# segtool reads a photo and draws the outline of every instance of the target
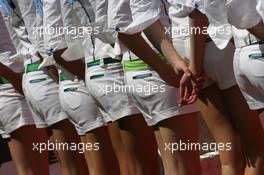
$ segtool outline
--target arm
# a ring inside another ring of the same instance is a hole
[[[146,29],[144,31],[145,34],[151,42],[160,52],[161,53],[163,53],[167,60],[170,62],[174,69],[177,74],[181,73],[179,72],[183,73],[183,72],[188,74],[191,72],[189,72],[187,64],[185,62],[177,52],[174,47],[171,41],[165,33],[166,33],[163,26],[159,20]]]
[[[195,33],[191,32],[190,37],[191,59],[192,61],[190,65],[190,68],[194,76],[195,75],[200,75],[202,72],[204,55],[205,55],[206,40],[206,36],[201,32],[202,33]],[[208,26],[208,21],[206,16],[199,11],[198,10],[194,10],[190,15],[190,22],[189,20],[190,26],[190,31],[192,31],[191,28],[199,28],[203,29],[203,28]]]
[[[253,27],[249,29],[247,30],[258,38],[262,40],[264,40],[264,23],[261,21],[260,23]]]
[[[162,79],[168,83],[169,84],[175,87],[179,87],[179,83],[181,76],[175,74],[175,73],[171,66],[168,65],[162,60],[160,58],[152,49],[146,42],[143,38],[140,33],[129,35],[121,33],[120,34],[119,32],[118,37],[127,48],[128,48],[140,58],[146,62],[151,68],[158,72]]]
[[[53,54],[54,59],[57,63],[70,72],[75,75],[79,77],[80,79],[85,80],[85,65],[81,60],[71,61],[68,62],[64,60],[61,56],[62,54],[66,49],[60,49],[62,50],[55,51]]]
[[[182,78],[182,85],[180,88],[180,93],[181,99],[179,103],[180,106],[193,103],[196,100],[199,89],[201,89],[203,85],[202,71],[203,67],[203,61],[205,53],[206,40],[206,36],[201,32],[202,33],[196,33],[192,32],[192,28],[199,28],[203,29],[204,27],[208,26],[208,21],[206,16],[199,11],[195,10],[189,15],[190,19],[189,21],[190,25],[190,40],[191,56],[190,60],[191,60],[189,67],[194,77],[195,84],[193,84],[193,88],[192,91],[189,89],[188,85],[185,85],[185,82],[189,80],[185,77]],[[192,92],[192,94],[187,93]]]
[[[0,76],[1,76],[8,80],[19,93],[23,94],[22,85],[22,73],[17,73],[12,70],[6,66],[1,63],[0,64]]]
[[[56,82],[58,83],[59,81],[58,71],[56,67],[53,65],[52,66],[48,66],[46,67],[48,75]],[[43,58],[39,52],[37,52],[37,56],[39,57],[41,62],[43,62]]]

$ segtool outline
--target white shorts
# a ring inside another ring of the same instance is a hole
[[[48,76],[46,71],[43,68],[42,70],[29,72],[28,73],[24,73],[23,78],[23,88],[26,99],[28,103],[34,119],[35,123],[38,128],[43,128],[48,127],[67,118],[61,108],[59,98],[59,85],[52,79]],[[25,63],[25,66],[30,63],[31,60],[27,60]]]
[[[138,114],[139,112],[126,92],[122,90],[125,84],[124,81],[124,73],[121,61],[118,63],[113,63],[105,65],[98,65],[90,67],[86,69],[86,84],[89,90],[93,96],[99,104],[99,108],[102,113],[104,117],[106,122],[115,121],[124,117],[133,115],[134,114]]]
[[[22,95],[21,95],[15,90],[11,84],[2,84],[4,85],[0,85],[0,133],[4,139],[10,137],[10,133],[11,133],[21,127],[27,125],[34,125],[34,120],[33,122],[32,116],[29,110],[25,100]]]
[[[235,49],[234,45],[230,42],[225,49],[221,50],[217,48],[213,41],[206,43],[206,49],[205,53],[203,69],[206,76],[204,86],[204,88],[209,86],[215,83],[218,85],[219,89],[224,90],[229,88],[237,84],[234,73],[233,66],[233,57]]]
[[[167,85],[159,76],[155,71],[149,70],[143,70],[141,71],[126,71],[125,74],[126,82],[129,89],[129,93],[138,109],[140,110],[149,126],[155,125],[159,122],[164,120],[175,116],[197,112],[199,111],[195,104],[182,107],[178,107],[179,95],[179,90],[173,87]]]
[[[224,90],[229,88],[237,84],[234,73],[233,66],[233,57],[235,49],[234,45],[231,43],[228,44],[226,48],[222,50],[218,49],[214,43],[214,42],[210,41],[206,43],[204,62],[203,69],[206,76],[205,78],[204,87],[202,88],[205,88],[215,83],[216,83],[219,88],[219,89]],[[180,39],[174,38],[173,40],[174,45],[177,51],[181,56],[186,58],[190,58],[190,41],[189,36],[185,38]]]
[[[237,48],[235,53],[234,62],[234,68],[236,79],[241,90],[250,108],[250,109],[255,110],[264,108],[264,44],[260,45],[256,44],[252,45],[241,48]]]
[[[60,81],[60,99],[61,105],[64,111],[68,116],[70,121],[74,124],[77,131],[79,135],[84,135],[85,133],[97,128],[104,126],[105,124],[104,120],[97,106],[95,101],[90,94],[84,84],[84,82],[74,82],[70,80],[63,80],[65,81]]]

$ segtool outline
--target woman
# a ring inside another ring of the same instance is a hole
[[[256,113],[249,110],[236,83],[233,68],[233,57],[234,47],[232,43],[228,43],[224,50],[218,50],[210,38],[207,38],[202,32],[196,33],[192,32],[192,27],[203,29],[208,26],[208,22],[206,16],[198,10],[200,8],[198,3],[197,6],[198,9],[192,8],[192,9],[184,7],[178,9],[183,10],[178,14],[189,14],[191,27],[190,26],[191,38],[191,54],[192,61],[190,65],[193,74],[197,75],[204,74],[206,81],[203,89],[200,91],[198,103],[201,109],[205,121],[217,144],[227,143],[232,144],[232,150],[226,149],[220,150],[220,159],[222,166],[222,174],[242,174],[253,173],[258,174],[262,166],[259,162],[263,161],[262,160],[261,146],[264,144],[254,136],[263,137],[263,132]],[[244,161],[247,161],[250,160],[251,164],[249,164],[245,167]],[[257,151],[255,153],[255,147],[257,147]],[[244,160],[243,153],[246,155]],[[240,103],[236,103],[238,99]],[[248,125],[249,122],[253,125]]]
[[[154,129],[156,138],[161,154],[165,172],[166,175],[175,174],[200,174],[199,150],[195,149],[191,149],[182,151],[170,146],[179,144],[180,142],[187,143],[187,142],[198,143],[197,115],[198,109],[193,105],[181,108],[177,105],[180,95],[180,91],[172,86],[179,87],[179,81],[182,75],[191,77],[187,64],[179,55],[175,50],[171,42],[165,34],[164,27],[160,21],[167,25],[168,18],[164,11],[164,4],[161,4],[161,1],[139,1],[130,1],[111,1],[109,9],[109,18],[113,18],[108,23],[116,30],[118,37],[115,48],[122,50],[124,44],[131,52],[123,54],[123,62],[127,87],[128,86],[133,88],[128,92],[138,108],[143,114],[145,120],[150,127]],[[160,58],[163,54],[166,59],[175,61],[174,70],[178,72],[176,76],[173,69]],[[192,103],[195,98],[195,89],[192,83],[189,91],[194,93],[189,95],[192,99],[188,102]],[[141,92],[137,87],[150,87],[150,91],[142,90]],[[144,30],[146,37],[142,38],[140,33]],[[163,9],[161,17],[159,15],[160,9]],[[170,83],[171,87],[161,79]],[[194,162],[188,165],[188,161]],[[196,84],[196,79],[192,81]]]
[[[48,175],[49,173],[48,153],[47,150],[40,154],[32,149],[32,145],[38,143],[43,143],[46,141],[47,137],[44,131],[36,128],[30,112],[25,100],[23,96],[22,87],[22,82],[21,71],[23,71],[23,63],[17,63],[14,58],[10,57],[11,52],[2,52],[0,55],[0,120],[1,127],[0,128],[0,132],[3,138],[8,140],[8,144],[12,159],[13,159],[18,175],[26,175],[30,174],[35,175],[40,174],[44,175]]]

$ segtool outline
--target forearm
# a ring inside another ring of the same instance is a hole
[[[11,83],[17,79],[17,73],[16,73],[6,66],[1,63],[0,64],[0,76],[4,77],[6,79]]]
[[[154,46],[154,47],[160,51],[171,64],[175,64],[175,61],[176,63],[178,59],[181,59],[180,55],[178,54],[173,45],[171,41],[166,34],[166,33],[163,26],[159,20],[152,24],[151,26],[144,30],[144,32],[147,37],[151,42]]]
[[[264,40],[264,23],[261,21],[260,23],[253,27],[249,29],[247,30],[258,38],[262,40]]]
[[[190,67],[194,75],[198,75],[202,73],[203,65],[203,61],[205,54],[206,40],[206,36],[201,32],[198,33],[190,32],[190,40],[191,56],[190,61],[191,59]],[[208,22],[206,16],[197,10],[194,10],[190,15],[190,21],[189,19],[190,27],[190,31],[192,31],[192,28],[198,28],[203,29],[208,26]]]
[[[22,85],[22,73],[17,73],[12,70],[8,67],[4,65],[1,62],[0,65],[0,76],[4,77],[6,79],[11,83],[14,88],[22,94],[23,94]]]
[[[159,74],[162,79],[170,85],[178,88],[180,83],[181,75],[179,75],[175,73],[173,68],[169,65],[164,62],[146,42],[143,38],[140,33],[132,35],[128,35],[120,33],[118,36],[122,43],[134,53],[147,64]]]
[[[123,34],[124,33],[119,33],[118,37],[126,47],[134,53],[147,64],[153,69],[159,72],[160,68],[165,64],[150,46],[149,46],[141,35],[140,33],[135,34],[131,35]]]
[[[68,71],[73,74],[77,76],[83,80],[85,80],[85,65],[81,60],[69,61],[69,62],[64,60],[61,56],[61,55],[65,50],[66,49],[61,49],[63,50],[55,51],[53,55],[54,55],[54,58],[56,62]]]

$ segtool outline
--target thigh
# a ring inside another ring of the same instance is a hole
[[[43,151],[40,155],[40,153],[33,149],[33,144],[47,143],[47,136],[44,130],[40,129],[36,129],[36,127],[32,125],[27,125],[29,126],[24,126],[11,133],[11,139],[9,143],[8,143],[10,150],[12,158],[14,161],[18,170],[19,171],[23,171],[26,169],[30,170],[33,172],[39,172],[39,174],[44,174],[42,175],[48,174],[48,151]]]
[[[191,143],[196,144],[198,143],[198,133],[197,117],[197,113],[192,113],[190,114],[186,114],[168,119],[158,123],[158,125],[162,139],[163,144],[165,147],[166,154],[165,154],[167,161],[176,163],[180,164],[177,166],[181,167],[182,166],[186,168],[187,174],[199,174],[200,170],[199,148],[188,147]],[[172,149],[167,149],[169,144]],[[186,145],[186,147],[181,147],[181,145]],[[191,165],[187,162],[193,162]]]
[[[210,131],[216,141],[216,142],[229,141],[233,141],[232,137],[234,136],[235,132],[235,130],[228,112],[226,108],[226,105],[219,89],[216,84],[214,84],[202,90],[199,95],[198,104],[201,110],[202,114],[202,116]]]
[[[238,87],[236,86],[235,86],[231,88],[226,90],[225,90],[223,94],[225,99],[225,102],[229,108],[228,107],[229,112],[231,115],[235,125],[240,135],[243,146],[245,149],[246,153],[250,158],[254,159],[261,153],[259,152],[263,152],[264,144],[264,133],[262,128],[261,123],[256,111],[254,111],[250,110]]]
[[[209,129],[217,145],[224,145],[224,148],[218,149],[220,153],[220,158],[222,166],[236,167],[236,165],[243,166],[243,155],[241,150],[241,146],[239,141],[237,131],[233,122],[232,116],[229,112],[229,104],[225,101],[220,90],[216,84],[214,84],[201,91],[198,102],[200,108],[202,113],[202,116]],[[205,150],[208,151],[217,151],[215,150]]]

